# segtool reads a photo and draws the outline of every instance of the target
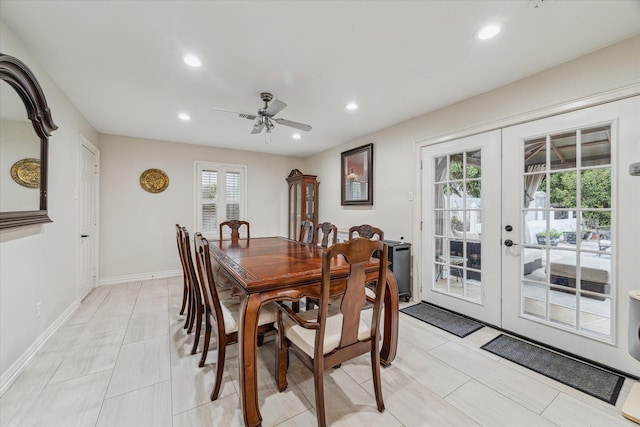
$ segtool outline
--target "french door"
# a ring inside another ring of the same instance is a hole
[[[639,282],[630,273],[638,262],[637,242],[640,237],[637,215],[640,205],[640,182],[631,180],[621,162],[640,159],[640,96],[630,98],[422,148],[422,299],[532,339],[628,372],[639,370],[626,354],[627,294]],[[628,265],[623,271],[618,265]]]
[[[500,232],[500,131],[497,130],[433,146],[424,147],[421,152],[423,188],[422,206],[423,218],[423,270],[422,299],[491,324],[499,325],[501,321],[500,290],[500,244],[498,240]]]

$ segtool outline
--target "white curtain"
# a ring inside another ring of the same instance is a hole
[[[534,200],[534,194],[538,189],[545,175],[537,173],[539,174],[525,175],[524,202],[524,207],[527,207],[532,200]],[[545,164],[533,164],[526,167],[526,172],[530,173],[535,172],[541,172],[545,170]]]

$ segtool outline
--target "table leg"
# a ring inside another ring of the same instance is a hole
[[[255,294],[245,295],[241,296],[241,301],[239,321],[239,335],[238,339],[239,347],[239,374],[240,394],[241,404],[244,422],[246,427],[256,427],[261,425],[262,418],[259,411],[258,403],[256,349],[257,329],[258,325],[257,323],[260,306],[260,294]]]
[[[394,359],[396,355],[398,339],[399,313],[399,299],[396,279],[391,271],[387,268],[387,277],[384,301],[384,326],[382,347],[380,352],[381,364],[388,367]]]

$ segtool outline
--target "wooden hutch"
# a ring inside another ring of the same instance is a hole
[[[318,213],[317,209],[318,199],[318,187],[317,176],[304,174],[297,169],[293,169],[290,173],[286,180],[288,183],[288,237],[294,240],[298,240],[302,222],[306,220],[311,220],[316,225],[318,221]]]

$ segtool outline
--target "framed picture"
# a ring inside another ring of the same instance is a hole
[[[340,153],[341,154],[341,205],[373,205],[373,144],[369,144]]]

